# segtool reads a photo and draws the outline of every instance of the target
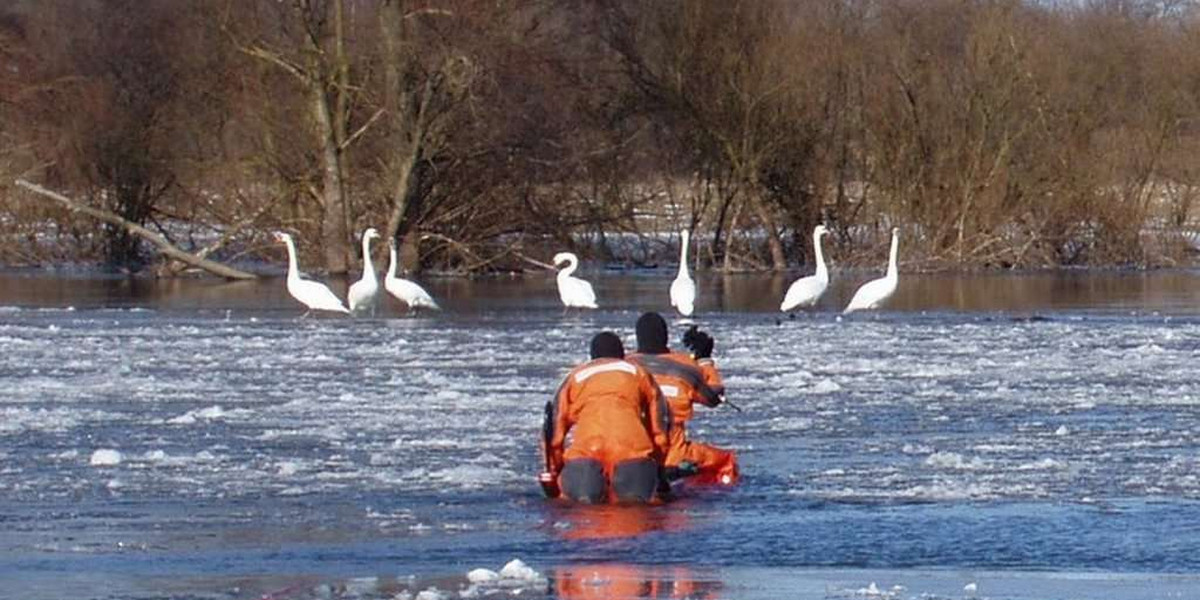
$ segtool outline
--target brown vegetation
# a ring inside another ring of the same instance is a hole
[[[15,0],[0,7],[0,263],[11,265],[93,259],[136,271],[150,261],[144,239],[18,189],[14,179],[33,180],[162,237],[167,244],[226,262],[279,254],[263,233],[280,227],[298,232],[307,263],[332,272],[356,271],[355,235],[373,225],[400,244],[405,265],[468,272],[517,269],[564,246],[606,260],[656,261],[669,241],[651,234],[694,228],[702,260],[719,269],[778,269],[810,259],[809,231],[819,221],[831,226],[830,253],[839,264],[878,263],[891,225],[906,228],[904,261],[910,269],[1172,264],[1182,258],[1200,184],[1200,8],[1195,1],[1101,0],[1062,3],[1027,0],[658,0],[157,0]]]

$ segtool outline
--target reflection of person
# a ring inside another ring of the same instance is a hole
[[[701,600],[719,597],[723,582],[712,580],[698,580],[690,570],[684,567],[666,568],[645,567],[635,565],[606,563],[594,565],[581,565],[556,568],[552,575],[556,597],[565,599],[580,600],[619,598],[660,598],[681,599],[685,598]]]
[[[564,540],[597,540],[630,538],[658,531],[680,531],[689,527],[690,519],[688,511],[653,505],[597,505],[593,506],[572,506],[565,510],[555,512],[553,516],[554,525],[551,529]]]
[[[700,479],[729,484],[735,483],[739,477],[735,453],[709,445],[688,440],[686,424],[693,416],[694,403],[716,408],[723,401],[724,387],[711,355],[714,345],[713,338],[703,331],[690,329],[684,338],[693,348],[696,357],[670,350],[667,345],[667,325],[662,316],[654,312],[647,312],[639,318],[636,325],[638,353],[630,356],[631,361],[641,365],[651,372],[670,408],[671,418],[668,448],[664,464],[670,470],[684,474],[697,470]]]
[[[548,413],[545,446],[548,479],[557,482],[562,495],[579,503],[598,503],[607,501],[646,502],[653,500],[658,484],[658,473],[667,442],[667,410],[651,377],[646,370],[624,359],[624,349],[619,337],[610,332],[600,332],[591,341],[591,360],[573,369],[564,380]],[[572,443],[563,450],[570,431]]]

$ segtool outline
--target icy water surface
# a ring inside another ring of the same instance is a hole
[[[836,312],[857,283],[842,281],[819,311],[789,319],[772,312],[787,281],[748,277],[704,280],[697,322],[713,333],[731,399],[745,410],[699,410],[691,435],[739,450],[745,481],[733,490],[684,490],[679,502],[655,508],[562,508],[543,501],[535,483],[540,410],[566,370],[585,357],[588,337],[602,327],[618,331],[632,346],[632,323],[643,309],[665,309],[669,276],[594,276],[603,311],[563,316],[551,280],[430,283],[448,311],[409,318],[386,302],[374,319],[303,318],[277,281],[247,284],[7,277],[0,284],[0,597],[25,598],[636,598],[1200,598],[1200,386],[1195,376],[1200,336],[1200,278],[1182,273],[1047,276],[913,277],[904,280],[892,310],[840,319]]]

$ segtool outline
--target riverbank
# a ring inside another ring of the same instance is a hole
[[[1085,262],[1078,264],[1015,265],[1004,261],[961,261],[955,257],[928,253],[912,228],[904,228],[899,262],[902,271],[910,273],[1037,273],[1061,270],[1146,270],[1200,267],[1200,228],[1144,228],[1140,235],[1143,251],[1140,259],[1117,263]],[[98,257],[57,242],[51,224],[48,231],[23,235],[0,245],[0,259],[8,262],[2,269],[13,272],[42,272],[69,276],[93,274],[100,276],[179,277],[212,276],[197,269],[165,269],[163,259],[147,248],[145,264],[132,267],[101,265]],[[612,233],[577,236],[572,248],[580,254],[586,268],[610,270],[672,270],[678,267],[680,233],[658,230],[645,233]],[[534,276],[549,269],[550,256],[564,249],[556,240],[523,241],[507,236],[483,247],[490,253],[476,270],[446,269],[431,265],[420,273],[425,277]],[[840,242],[832,235],[824,239],[826,259],[833,268],[868,270],[885,265],[890,228],[872,230],[860,227],[847,232]],[[269,231],[247,231],[210,258],[242,271],[268,277],[287,271],[280,244],[270,241]],[[712,232],[700,232],[691,244],[691,269],[716,275],[772,272],[762,257],[740,256],[729,263],[717,262],[710,246]],[[813,267],[802,260],[812,260],[810,235],[800,232],[784,236],[791,269],[783,272],[811,272]],[[192,252],[221,238],[218,231],[177,224],[172,238],[191,240],[183,249]],[[314,273],[320,273],[308,247],[301,241],[301,268]],[[373,257],[377,271],[386,268],[386,245],[376,244]],[[1076,242],[1063,251],[1073,255],[1084,252],[1086,246]],[[763,232],[744,232],[739,235],[763,242]],[[1009,245],[1024,245],[1028,241],[1013,239]]]

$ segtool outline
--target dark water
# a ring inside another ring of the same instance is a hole
[[[1186,314],[1200,313],[1200,272],[1185,270],[1135,271],[1079,271],[1055,272],[958,274],[906,274],[887,308],[892,311],[950,311],[1028,313],[1058,310],[1164,312]],[[282,278],[247,282],[227,282],[205,279],[147,279],[49,276],[36,272],[0,274],[0,303],[8,306],[138,308],[205,312],[218,310],[293,311],[298,305],[287,295]],[[554,280],[550,274],[543,277],[433,278],[421,282],[452,313],[474,313],[559,307]],[[775,275],[747,274],[695,274],[702,289],[696,304],[698,312],[775,312],[796,273]],[[674,272],[642,271],[606,271],[582,274],[595,284],[601,308],[667,310],[667,286]],[[850,272],[835,275],[817,310],[835,312],[846,305],[858,285],[882,273]],[[382,314],[403,313],[403,308],[389,298],[382,302]],[[330,286],[344,298],[347,281],[333,280]]]
[[[584,358],[588,336],[605,327],[632,341],[632,322],[643,309],[666,310],[669,275],[591,273],[603,310],[563,316],[551,279],[426,282],[447,311],[409,318],[389,300],[374,319],[303,318],[279,280],[243,283],[8,276],[0,283],[0,552],[0,597],[419,598],[495,597],[892,598],[1192,598],[1200,581],[1200,455],[1200,386],[1193,377],[1200,337],[1197,276],[1179,272],[904,277],[889,310],[843,318],[836,314],[862,276],[840,275],[819,310],[790,319],[775,312],[788,280],[750,276],[703,278],[696,320],[717,338],[717,356],[733,398],[745,411],[700,411],[692,436],[737,449],[746,479],[733,490],[686,490],[678,503],[652,508],[563,508],[542,501],[534,484],[539,409],[567,368]],[[469,586],[466,573],[478,567],[496,571],[515,558],[534,572]]]

